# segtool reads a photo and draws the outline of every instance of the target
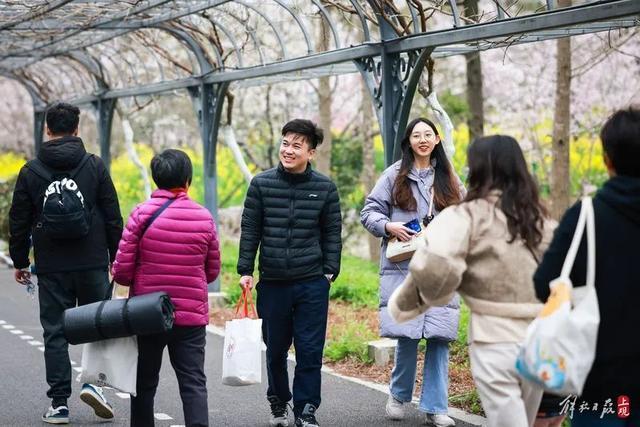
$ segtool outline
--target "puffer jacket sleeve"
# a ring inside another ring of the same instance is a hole
[[[122,285],[128,286],[132,285],[135,274],[136,263],[138,254],[140,237],[142,225],[140,218],[140,207],[137,207],[131,214],[128,220],[120,241],[112,269],[113,280]]]
[[[332,182],[332,187],[327,197],[321,216],[321,244],[323,256],[323,273],[333,275],[333,279],[337,278],[340,271],[342,241],[341,237],[342,223],[339,196],[336,186]]]
[[[393,293],[388,304],[390,313],[396,322],[403,322],[411,319],[424,312],[432,306],[444,306],[450,302],[461,283],[462,277],[467,267],[466,260],[468,254],[471,235],[471,218],[461,205],[457,205],[446,209],[436,217],[429,226],[429,231],[425,236],[424,244],[420,246],[414,255],[409,265],[409,273],[403,283]],[[450,232],[455,229],[455,233]]]
[[[386,224],[390,221],[392,202],[392,184],[386,174],[383,174],[378,180],[371,192],[367,197],[363,208],[361,212],[361,223],[370,233],[377,237],[386,237],[388,234],[385,229]]]
[[[35,206],[31,198],[27,185],[27,176],[28,170],[27,166],[23,166],[18,176],[12,198],[12,202],[9,213],[9,252],[15,268],[20,269],[30,266],[29,253],[30,246],[29,241],[35,213]]]
[[[216,225],[212,218],[212,237],[209,244],[205,268],[206,278],[209,283],[214,281],[218,276],[220,272],[221,266],[221,258],[218,235]]]
[[[262,232],[262,198],[255,176],[249,186],[244,204],[241,222],[241,234],[239,248],[239,256],[237,266],[237,273],[243,276],[249,276],[253,275],[254,266],[256,254],[261,240]]]

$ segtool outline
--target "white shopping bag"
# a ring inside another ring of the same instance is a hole
[[[262,319],[255,319],[245,318],[243,319],[236,319],[226,322],[223,359],[222,383],[226,385],[237,386],[256,384],[261,382],[261,369]]]
[[[262,319],[249,318],[249,307],[255,318],[255,310],[251,301],[251,292],[243,288],[243,292],[240,298],[236,310],[236,316],[240,315],[239,310],[243,307],[243,318],[239,318],[226,322],[223,355],[222,382],[226,385],[237,386],[256,384],[261,382]]]
[[[132,395],[136,396],[136,380],[138,360],[138,353],[137,336],[110,339],[84,344],[81,366],[82,370],[80,377],[80,382],[93,384],[99,386],[107,386]]]
[[[600,319],[598,301],[595,286],[595,231],[593,205],[590,197],[582,200],[582,206],[572,243],[566,257],[560,277],[550,283],[551,294],[542,311],[529,327],[526,337],[516,362],[516,368],[522,377],[557,395],[580,395],[594,360]],[[574,290],[569,277],[585,227],[587,231],[587,282],[585,287]],[[583,296],[577,299],[578,290]]]

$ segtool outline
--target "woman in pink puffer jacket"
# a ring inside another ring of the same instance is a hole
[[[121,239],[112,271],[115,282],[129,287],[131,296],[163,291],[169,295],[175,307],[175,321],[173,329],[168,333],[138,337],[139,353],[137,379],[137,395],[131,398],[131,426],[152,426],[154,422],[153,402],[158,382],[164,347],[168,345],[170,358],[178,379],[186,426],[208,426],[208,414],[206,380],[204,365],[206,338],[206,326],[209,320],[208,309],[208,283],[216,279],[220,271],[220,256],[216,225],[209,211],[190,199],[186,194],[192,178],[192,166],[189,157],[180,150],[169,149],[154,157],[151,162],[152,177],[158,188],[147,201],[137,206],[131,214]],[[149,227],[144,231],[154,213],[172,200]]]

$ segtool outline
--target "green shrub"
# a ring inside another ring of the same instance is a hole
[[[121,153],[113,158],[111,165],[111,174],[118,196],[123,217],[125,221],[134,207],[146,199],[140,172],[130,159],[127,153]],[[235,163],[231,151],[226,147],[219,147],[217,153],[217,163],[218,205],[222,208],[242,204],[247,187],[247,183]],[[187,153],[191,159],[193,168],[193,180],[189,190],[190,198],[203,205],[204,200],[204,184],[202,154],[186,147],[177,147]],[[151,177],[150,161],[154,154],[152,148],[144,144],[135,144],[135,148],[142,163],[147,169],[149,176],[152,191],[156,188]]]
[[[324,351],[324,357],[331,361],[338,361],[349,357],[354,358],[362,362],[369,363],[373,363],[368,354],[367,342],[378,338],[378,333],[369,329],[366,324],[355,322],[347,322],[342,329],[338,331],[334,330],[333,332],[336,336],[327,340]]]
[[[221,273],[220,277],[221,283],[221,290],[226,293],[228,305],[234,308],[241,294],[241,289],[239,285],[239,276],[236,272],[236,267],[238,258],[239,248],[237,243],[223,240],[221,243]],[[253,292],[254,303],[256,297],[255,290]],[[257,282],[257,273],[254,278]]]
[[[462,356],[466,358],[468,349],[467,346],[468,326],[470,314],[470,311],[467,305],[461,300],[460,314],[460,318],[458,330],[458,335],[456,340],[450,344],[450,352],[452,357],[457,356]]]
[[[338,300],[351,303],[357,306],[378,307],[379,269],[378,264],[373,262],[349,255],[342,255],[341,272],[336,281],[332,284],[330,292],[330,298],[334,300]]]
[[[451,396],[449,396],[449,403],[457,407],[468,408],[469,411],[474,414],[484,414],[480,399],[476,389],[475,388],[469,392]]]
[[[9,211],[11,206],[16,177],[15,176],[5,181],[0,181],[0,240],[9,241]]]

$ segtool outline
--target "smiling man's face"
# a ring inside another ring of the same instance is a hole
[[[301,173],[305,171],[308,163],[314,157],[316,150],[311,148],[305,136],[293,132],[289,132],[282,137],[279,153],[279,159],[285,170],[291,173]]]

